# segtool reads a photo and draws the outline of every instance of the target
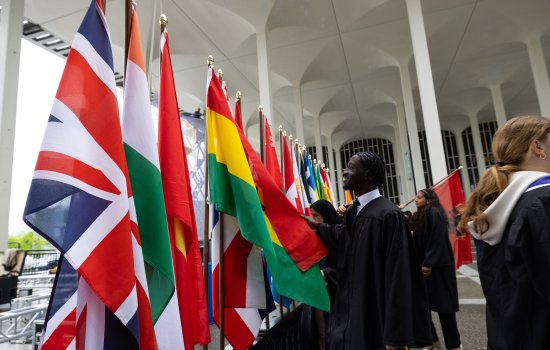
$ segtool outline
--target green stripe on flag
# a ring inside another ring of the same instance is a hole
[[[145,263],[149,294],[153,318],[154,324],[164,310],[175,291],[172,261],[166,218],[161,176],[159,169],[129,145],[124,145],[129,171],[141,240],[142,249]]]

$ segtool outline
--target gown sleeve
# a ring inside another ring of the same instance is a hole
[[[421,265],[428,267],[439,267],[448,265],[449,263],[447,255],[446,246],[448,238],[448,233],[447,222],[439,210],[435,208],[430,208],[429,214],[427,218],[429,221],[426,226],[427,230],[427,235],[425,245],[425,258]]]
[[[520,217],[515,220],[511,227],[505,252],[505,258],[506,264],[513,278],[520,280],[529,279],[536,293],[550,304],[550,278],[547,277],[550,269],[550,197],[543,197],[531,204],[523,213]]]
[[[384,290],[386,298],[385,311],[384,343],[390,345],[405,345],[414,338],[415,321],[412,316],[421,316],[414,312],[420,306],[421,313],[427,309],[425,298],[423,281],[419,264],[415,254],[413,241],[404,218],[397,213],[393,213],[386,216],[383,222],[383,231],[386,239],[384,243],[386,259],[385,270],[385,283]],[[427,311],[423,322],[427,325]]]
[[[338,242],[342,234],[345,234],[345,229],[346,231],[345,225],[341,224],[331,225],[322,223],[317,226],[317,233],[320,238],[330,251],[334,251],[334,252],[338,251]]]

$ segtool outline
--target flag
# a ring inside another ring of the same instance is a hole
[[[242,237],[235,217],[225,215],[223,221],[224,245],[224,274],[223,278],[225,291],[224,300],[224,336],[235,349],[247,349],[252,345],[258,334],[264,317],[275,309],[273,298],[266,288],[266,284],[260,248],[252,245]],[[215,322],[219,327],[219,284],[220,280],[219,271],[219,249],[221,229],[220,213],[211,206],[212,248],[212,293],[213,317]]]
[[[306,187],[306,192],[308,190],[310,203],[312,203],[319,199],[317,192],[317,188],[316,184],[314,171],[309,154],[304,149],[303,159],[304,157],[304,162],[305,180],[304,184]]]
[[[147,79],[143,57],[135,3],[132,8],[132,17],[125,80],[124,102],[122,126],[124,146],[133,193],[133,199],[136,211],[136,223],[139,228],[142,243],[143,257],[141,264],[145,264],[146,277],[154,326],[159,349],[183,348],[183,341],[173,269],[173,265],[167,223],[158,152],[154,132],[154,127],[151,112]]]
[[[469,233],[462,237],[457,237],[456,229],[459,219],[458,214],[463,206],[465,201],[458,171],[455,171],[441,182],[432,188],[434,192],[438,195],[441,204],[448,217],[449,238],[453,249],[455,261],[455,266],[457,269],[463,264],[467,264],[472,263],[471,241]]]
[[[296,163],[292,161],[293,157],[291,153],[286,135],[283,139],[283,156],[284,166],[285,190],[287,199],[293,204],[300,214],[304,215],[306,214],[304,210],[298,189],[297,184],[297,170]]]
[[[316,162],[315,162],[313,166],[314,172],[313,171],[316,188],[316,194],[319,199],[326,199],[324,190],[323,185],[323,181],[320,173],[321,171],[321,164]]]
[[[151,321],[143,318],[151,310],[142,310],[149,307],[143,287],[141,273],[134,264],[142,256],[134,256],[141,251],[139,232],[131,223],[132,209],[128,173],[122,142],[109,33],[100,1],[93,0],[74,39],[56,95],[39,154],[24,213],[24,221],[37,232],[43,236],[61,252],[62,258],[46,321],[42,349],[76,348],[83,349],[114,348],[154,348],[154,334]]]
[[[202,264],[198,241],[197,231],[187,161],[182,133],[175,87],[169,50],[169,44],[168,31],[162,33],[160,46],[161,50],[161,65],[159,95],[159,135],[158,139],[161,175],[165,201],[169,234],[173,258],[176,285],[185,349],[192,349],[194,344],[199,343],[203,345],[210,342],[207,311],[206,296],[202,272]]]
[[[239,102],[237,101],[236,100],[234,111],[235,121],[238,127],[242,129],[244,131],[243,123],[242,118],[241,107]]]
[[[265,115],[262,115],[265,133],[265,142],[265,165],[276,184],[278,188],[284,191],[285,188],[277,155],[273,140],[270,126]]]
[[[303,226],[304,222],[299,214],[285,198],[282,203],[277,193],[284,198],[284,194],[277,187],[248,142],[242,131],[236,125],[227,106],[220,83],[210,67],[208,71],[207,118],[209,182],[211,187],[211,202],[216,205],[216,209],[229,215],[237,217],[242,235],[250,242],[263,248],[266,259],[271,272],[275,278],[280,293],[321,309],[328,310],[328,297],[317,262],[326,254],[326,249],[309,228]],[[272,207],[274,200],[277,207],[281,206],[283,210],[277,213],[287,215],[283,217],[270,216],[276,208]],[[264,188],[262,181],[267,181],[272,188]],[[288,232],[280,232],[281,227],[285,227]],[[286,203],[293,211],[287,211]],[[259,171],[259,177],[253,178],[252,174],[258,175]],[[262,193],[258,194],[256,185]],[[261,209],[265,204],[266,212]],[[282,221],[276,223],[276,217]],[[265,201],[260,202],[259,196]]]
[[[319,167],[319,171],[321,180],[322,188],[324,194],[324,198],[333,203],[336,207],[334,197],[332,190],[332,187],[330,182],[329,175],[325,170],[323,167]]]

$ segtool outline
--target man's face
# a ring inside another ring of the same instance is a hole
[[[353,156],[348,163],[347,167],[343,170],[343,188],[346,190],[353,190],[355,191],[361,187],[366,180],[366,175],[367,171],[363,167],[361,162],[358,156]]]

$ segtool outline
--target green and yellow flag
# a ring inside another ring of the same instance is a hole
[[[266,259],[279,293],[322,310],[329,311],[329,299],[317,261],[326,254],[326,250],[319,246],[304,244],[300,245],[289,240],[293,232],[281,233],[282,237],[278,235],[262,206],[261,198],[263,194],[260,187],[258,193],[251,169],[258,170],[255,165],[249,164],[241,138],[245,134],[239,133],[220,83],[211,68],[208,72],[207,111],[208,159],[208,170],[210,189],[210,200],[215,205],[217,210],[237,218],[243,237],[252,243],[263,248]],[[285,251],[285,246],[292,247],[291,253],[297,262]],[[310,238],[303,235],[304,231],[298,231],[298,238]],[[296,214],[291,219],[300,217],[295,208]],[[279,222],[274,225],[282,227]],[[298,229],[304,229],[300,224]],[[299,246],[303,247],[301,252]]]

